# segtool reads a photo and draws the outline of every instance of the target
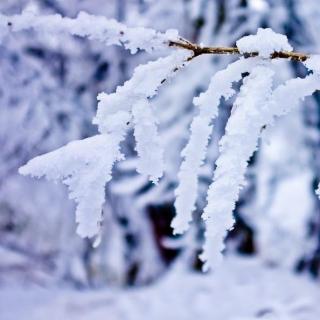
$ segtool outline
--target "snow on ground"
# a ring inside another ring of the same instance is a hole
[[[255,319],[272,320],[316,320],[320,318],[320,284],[310,279],[306,276],[298,276],[287,270],[275,267],[267,266],[257,259],[228,257],[219,271],[215,274],[205,275],[188,272],[177,265],[163,278],[153,285],[140,289],[80,291],[58,288],[50,289],[8,286],[0,288],[0,320],[7,320],[65,320],[81,319],[100,320],[150,320],[171,319],[192,320],[196,319],[209,320],[251,320]]]

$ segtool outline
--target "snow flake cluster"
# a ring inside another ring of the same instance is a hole
[[[205,269],[210,265],[213,266],[220,260],[222,251],[224,247],[222,240],[226,235],[226,231],[232,229],[234,222],[232,212],[238,199],[240,189],[245,184],[244,176],[250,158],[256,149],[257,145],[263,126],[271,122],[273,116],[272,111],[268,106],[272,91],[272,84],[274,72],[266,66],[258,66],[254,68],[246,79],[235,102],[233,111],[228,121],[226,128],[226,132],[220,142],[220,155],[217,160],[213,183],[210,185],[207,196],[207,205],[204,210],[203,217],[206,221],[206,240],[203,253],[200,258],[206,262]]]
[[[192,219],[192,213],[195,209],[198,185],[198,177],[200,169],[206,156],[206,151],[212,130],[212,126],[211,122],[217,117],[219,104],[222,97],[227,100],[233,96],[236,92],[232,87],[233,83],[238,81],[242,78],[242,74],[249,71],[255,64],[256,59],[240,59],[227,67],[226,69],[218,72],[212,77],[208,90],[198,97],[194,98],[194,105],[200,108],[199,113],[194,119],[191,125],[191,134],[189,142],[182,152],[184,159],[181,166],[179,174],[179,185],[176,191],[176,199],[175,204],[177,215],[171,224],[176,234],[182,233],[187,230]]]
[[[269,58],[273,52],[288,51],[292,51],[293,49],[289,43],[286,36],[279,34],[275,33],[272,29],[268,28],[265,29],[259,28],[256,35],[252,35],[246,36],[238,40],[236,44],[238,48],[241,53],[258,52],[261,57],[265,58]]]
[[[37,32],[46,34],[59,33],[67,33],[81,37],[86,37],[93,40],[97,40],[107,45],[122,45],[133,54],[140,50],[144,50],[149,52],[166,48],[168,41],[178,39],[178,32],[175,30],[169,30],[164,33],[158,32],[152,29],[140,27],[130,28],[120,23],[113,19],[108,19],[102,16],[91,15],[85,12],[80,12],[76,18],[62,17],[60,14],[39,16],[31,10],[26,10],[20,15],[7,16],[0,14],[0,43],[2,37],[9,32],[17,32],[27,30],[33,30]]]
[[[163,171],[163,150],[157,132],[157,121],[154,116],[151,106],[150,99],[155,96],[160,86],[168,79],[172,78],[178,69],[186,65],[188,58],[193,55],[188,50],[182,50],[175,52],[168,56],[149,63],[145,65],[141,65],[136,68],[131,79],[122,86],[119,86],[115,92],[111,94],[101,93],[98,97],[99,101],[97,114],[92,123],[97,124],[101,133],[108,133],[117,130],[125,130],[132,121],[134,125],[134,133],[136,140],[136,147],[139,157],[137,171],[142,174],[149,176],[153,182],[157,182],[162,175]]]
[[[105,185],[111,178],[111,172],[114,162],[123,159],[119,149],[119,144],[123,137],[124,132],[120,135],[98,135],[79,141],[74,141],[59,149],[50,153],[32,159],[27,165],[20,168],[19,172],[24,175],[29,174],[35,177],[39,177],[46,176],[47,179],[55,181],[60,180],[69,187],[70,198],[74,199],[78,204],[76,212],[76,221],[78,225],[77,233],[83,237],[93,237],[99,234],[99,226],[102,220],[102,214],[101,207],[104,202],[105,192]]]
[[[304,64],[311,72],[304,78],[291,79],[276,87],[273,80],[275,72],[272,60],[268,59],[273,52],[293,50],[284,35],[274,33],[271,29],[258,29],[257,34],[245,37],[236,42],[241,53],[257,52],[259,56],[252,58],[241,58],[213,76],[207,90],[193,100],[198,111],[191,124],[189,141],[182,152],[183,160],[178,174],[179,178],[175,201],[176,215],[172,223],[174,233],[180,234],[188,230],[194,212],[197,208],[198,176],[206,158],[214,120],[218,115],[221,99],[229,99],[236,96],[233,108],[225,129],[225,133],[220,142],[220,154],[215,164],[213,179],[207,194],[207,203],[202,214],[206,226],[205,241],[201,258],[205,263],[203,268],[216,267],[221,259],[226,235],[234,223],[233,212],[241,189],[245,183],[245,175],[249,160],[257,148],[259,140],[264,129],[275,124],[275,120],[291,111],[299,102],[320,88],[320,58],[316,56],[310,57]],[[134,72],[132,78],[117,88],[115,92],[110,94],[102,93],[98,95],[98,110],[93,122],[98,126],[100,134],[84,140],[72,142],[57,150],[33,159],[20,169],[21,174],[61,181],[69,187],[70,195],[77,203],[76,220],[78,224],[78,233],[84,237],[96,237],[99,233],[105,196],[105,184],[113,178],[111,174],[114,163],[124,159],[120,149],[120,144],[125,138],[128,127],[133,129],[136,142],[136,150],[139,157],[136,167],[137,171],[156,184],[162,176],[164,169],[164,151],[158,132],[158,120],[152,106],[152,98],[157,94],[160,87],[191,61],[194,52],[176,47],[169,55],[137,67]],[[33,29],[38,32],[50,33],[65,32],[75,35],[101,41],[107,45],[122,45],[133,53],[139,50],[151,51],[166,48],[169,41],[179,38],[175,31],[160,33],[150,29],[138,28],[129,28],[113,20],[81,13],[75,19],[65,18],[58,15],[42,17],[29,12],[9,17],[0,15],[0,38],[12,32]],[[234,86],[234,83],[242,84],[238,93]]]
[[[20,173],[25,175],[29,174],[36,177],[46,176],[50,180],[60,180],[69,187],[71,197],[78,203],[76,215],[77,229],[78,234],[84,237],[93,237],[99,234],[102,217],[102,209],[104,201],[105,185],[111,178],[112,167],[115,162],[125,158],[120,152],[120,144],[123,140],[129,124],[133,122],[136,141],[136,147],[140,160],[137,166],[137,172],[149,176],[151,181],[157,182],[163,173],[163,151],[157,132],[157,122],[153,114],[149,99],[154,96],[164,81],[171,78],[179,68],[183,67],[192,53],[182,50],[173,53],[167,57],[159,59],[153,62],[137,67],[132,78],[122,86],[117,88],[115,93],[109,94],[101,93],[98,97],[99,101],[97,115],[93,122],[98,125],[101,134],[84,140],[72,142],[60,149],[33,159],[20,169]]]
[[[202,215],[206,225],[205,240],[203,251],[200,257],[205,263],[203,270],[207,270],[210,266],[217,266],[222,257],[224,246],[223,242],[228,230],[232,229],[234,222],[232,214],[239,196],[239,192],[245,183],[245,172],[251,157],[256,149],[263,130],[268,126],[273,125],[276,118],[286,114],[296,107],[299,102],[320,88],[320,79],[318,69],[320,59],[316,56],[312,56],[311,63],[305,62],[306,67],[313,73],[304,78],[291,79],[275,88],[273,84],[273,77],[274,73],[271,60],[264,60],[270,57],[271,53],[282,50],[291,51],[292,49],[285,36],[274,33],[271,29],[259,29],[257,35],[245,37],[239,40],[237,44],[241,52],[259,52],[259,58],[241,59],[214,75],[207,91],[194,100],[195,105],[200,108],[199,114],[191,124],[191,137],[182,155],[185,159],[182,164],[179,174],[179,185],[176,192],[176,208],[177,214],[172,224],[175,233],[181,233],[187,230],[192,217],[192,212],[195,208],[199,169],[205,158],[205,154],[212,129],[211,121],[217,116],[220,97],[229,98],[236,93],[231,87],[232,83],[240,80],[243,73],[248,72],[249,76],[245,77],[239,94],[236,100],[226,127],[226,132],[220,142],[220,155],[217,159],[213,182],[209,188],[207,196],[207,204]]]

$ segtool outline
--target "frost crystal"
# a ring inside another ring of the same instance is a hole
[[[136,149],[139,155],[139,161],[137,167],[137,171],[142,174],[149,176],[152,181],[156,183],[163,174],[163,149],[160,143],[160,139],[158,135],[156,121],[151,108],[147,100],[141,100],[134,105],[133,104],[134,132],[136,140]]]
[[[111,170],[114,163],[123,158],[119,150],[119,144],[123,137],[123,135],[98,135],[79,141],[72,142],[57,150],[35,158],[30,161],[24,166],[20,168],[19,172],[24,175],[30,175],[36,177],[40,177],[44,176],[49,180],[60,180],[69,187],[70,197],[77,202],[76,219],[78,224],[77,233],[83,237],[92,237],[98,234],[100,229],[100,224],[102,220],[102,207],[105,197],[105,185],[111,178]]]
[[[148,100],[155,96],[160,86],[167,80],[173,77],[177,70],[187,63],[186,60],[193,54],[188,51],[182,50],[174,53],[168,56],[138,67],[135,70],[132,78],[123,85],[118,87],[115,93],[109,94],[102,93],[98,97],[99,101],[97,115],[93,122],[99,126],[99,132],[104,133],[113,132],[116,125],[126,129],[133,115],[134,132],[137,144],[136,150],[139,156],[139,161],[137,167],[137,171],[148,176],[153,182],[157,182],[162,175],[163,171],[163,149],[157,133],[157,122],[153,114]],[[123,114],[123,122],[115,122],[115,118],[119,113]]]
[[[272,108],[274,108],[274,114],[277,116],[281,116],[285,115],[291,111],[306,97],[312,95],[315,91],[320,89],[320,74],[314,73],[309,75],[304,78],[299,78],[287,80],[284,84],[280,85],[274,90],[272,104]]]
[[[240,189],[244,183],[244,175],[250,158],[257,147],[257,143],[263,126],[271,122],[273,116],[269,107],[269,101],[271,94],[272,84],[274,72],[266,66],[257,66],[248,77],[241,88],[240,93],[236,100],[232,113],[227,123],[225,136],[221,139],[220,146],[220,155],[216,162],[216,168],[214,176],[214,181],[209,188],[207,196],[207,205],[204,210],[203,217],[206,221],[206,239],[203,252],[200,258],[206,263],[204,267],[206,270],[210,266],[216,266],[221,259],[221,253],[224,248],[223,241],[226,235],[226,232],[232,228],[234,223],[232,212],[238,199]]]
[[[247,72],[255,65],[256,59],[240,59],[227,67],[226,69],[218,72],[212,77],[208,90],[194,99],[194,105],[199,107],[199,113],[194,119],[191,125],[191,136],[188,144],[182,152],[184,159],[178,175],[179,179],[179,185],[175,192],[176,196],[175,206],[176,210],[176,216],[171,224],[176,234],[182,233],[187,230],[192,219],[192,213],[195,207],[198,185],[198,177],[201,165],[202,165],[206,155],[206,151],[212,130],[212,126],[211,122],[217,117],[221,97],[228,99],[236,93],[232,87],[232,83],[238,81],[242,78],[242,73]]]
[[[185,64],[187,59],[192,55],[189,51],[182,50],[173,53],[166,57],[150,62],[145,65],[141,65],[136,68],[131,79],[124,83],[124,85],[117,87],[116,92],[109,94],[103,93],[99,94],[98,99],[99,101],[97,114],[93,121],[93,123],[98,125],[101,133],[109,132],[113,130],[114,122],[112,116],[120,111],[131,114],[132,106],[142,100],[149,99],[155,96],[160,86],[168,79],[174,76],[175,72]]]
[[[149,52],[161,49],[166,48],[169,40],[178,40],[178,32],[175,30],[169,30],[165,33],[158,32],[152,29],[139,27],[135,28],[130,28],[112,19],[108,19],[102,16],[91,15],[81,11],[75,19],[64,17],[58,14],[53,15],[39,16],[31,11],[25,11],[20,15],[7,16],[0,14],[0,41],[1,35],[10,31],[15,32],[31,29],[41,33],[67,33],[78,36],[100,41],[108,45],[122,45],[134,54],[140,49]]]
[[[78,233],[84,237],[93,237],[99,233],[99,225],[102,219],[102,206],[105,198],[104,191],[105,185],[111,178],[111,170],[115,161],[122,159],[119,148],[119,144],[123,139],[128,125],[133,115],[135,127],[135,135],[137,142],[137,150],[140,157],[140,161],[137,168],[139,172],[149,175],[151,180],[155,182],[162,176],[163,168],[163,153],[157,133],[156,121],[153,116],[151,109],[144,110],[145,107],[149,108],[148,99],[154,96],[165,80],[173,76],[176,70],[184,65],[185,61],[192,53],[183,50],[174,53],[169,56],[136,68],[132,79],[128,81],[114,93],[109,95],[103,93],[99,95],[99,101],[97,116],[94,121],[99,125],[99,129],[102,134],[88,139],[71,143],[53,152],[37,157],[20,169],[20,173],[25,175],[29,174],[38,177],[45,176],[50,180],[60,180],[69,187],[71,197],[78,203],[76,215],[78,226]]]
[[[250,73],[244,80],[226,126],[225,133],[220,142],[220,153],[216,163],[213,181],[207,193],[207,204],[202,215],[206,226],[205,241],[201,258],[205,263],[204,269],[217,265],[221,259],[226,233],[233,227],[234,221],[232,214],[241,189],[244,184],[245,173],[248,163],[256,148],[263,128],[274,124],[276,118],[287,114],[302,100],[320,88],[320,56],[312,56],[304,64],[311,72],[304,78],[290,79],[273,90],[273,79],[274,73],[270,56],[274,52],[293,50],[285,36],[274,32],[270,29],[258,29],[258,34],[244,37],[236,42],[241,53],[256,52],[258,57],[245,59],[241,58],[213,76],[207,91],[194,98],[193,104],[199,108],[198,113],[191,123],[191,137],[182,153],[183,161],[178,175],[179,183],[175,192],[176,196],[175,206],[177,214],[172,223],[174,233],[182,233],[188,229],[196,204],[200,169],[205,160],[209,141],[213,126],[212,122],[217,116],[221,98],[228,99],[237,93],[232,86],[234,82],[240,81],[245,73]],[[115,162],[123,159],[120,149],[120,143],[124,140],[127,128],[133,128],[138,159],[135,163],[138,172],[146,176],[155,183],[162,177],[164,169],[164,150],[158,134],[158,121],[151,104],[160,87],[190,61],[195,52],[175,47],[174,52],[167,56],[137,67],[134,72],[132,78],[117,88],[112,94],[100,93],[98,97],[98,110],[93,122],[98,125],[100,134],[90,138],[70,143],[55,151],[35,158],[19,169],[21,174],[61,181],[69,187],[70,195],[77,203],[76,218],[79,234],[84,237],[94,237],[99,233],[105,196],[105,185],[111,178],[112,168]],[[130,28],[114,20],[93,16],[83,12],[73,19],[58,15],[38,16],[34,12],[26,11],[20,15],[8,16],[0,15],[0,40],[9,33],[31,29],[42,34],[65,33],[100,41],[107,45],[120,45],[134,53],[140,50],[150,51],[168,49],[168,43],[172,40],[179,41],[178,33],[172,29],[164,33],[146,28]],[[320,184],[316,192],[320,197]]]
[[[265,58],[269,58],[273,52],[286,51],[292,51],[293,49],[289,43],[287,37],[283,35],[274,32],[272,29],[268,28],[265,29],[259,28],[256,35],[250,35],[242,38],[236,42],[236,44],[241,53],[258,52],[261,57]]]

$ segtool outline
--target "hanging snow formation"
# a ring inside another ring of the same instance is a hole
[[[205,160],[214,120],[218,114],[219,107],[222,97],[226,100],[238,93],[233,87],[234,82],[243,81],[227,123],[225,133],[220,142],[220,154],[217,160],[213,180],[207,195],[207,204],[202,215],[206,226],[205,241],[201,258],[205,263],[205,269],[219,264],[224,248],[224,239],[227,233],[233,226],[234,221],[232,213],[239,196],[239,192],[245,182],[245,174],[248,163],[258,145],[258,141],[264,128],[274,124],[276,118],[287,114],[305,97],[320,89],[320,60],[318,56],[313,56],[305,62],[305,66],[312,72],[304,78],[291,79],[275,88],[273,83],[274,69],[270,56],[274,51],[293,51],[285,36],[275,33],[270,29],[259,29],[256,35],[251,35],[236,41],[240,53],[257,52],[258,56],[254,58],[241,58],[213,76],[207,91],[194,98],[194,105],[200,109],[192,122],[190,139],[183,151],[175,204],[177,214],[172,224],[175,233],[184,233],[192,220],[192,213],[196,207],[198,187],[198,175]],[[194,51],[174,47],[168,55],[136,68],[131,79],[120,86],[111,94],[102,93],[98,95],[98,110],[94,122],[98,127],[100,134],[87,139],[70,143],[60,149],[33,159],[20,169],[21,174],[39,177],[44,176],[51,180],[60,180],[69,187],[70,195],[77,203],[76,220],[78,224],[78,233],[84,237],[94,237],[99,234],[106,183],[111,180],[112,167],[115,162],[124,159],[120,149],[120,144],[125,138],[128,127],[133,128],[138,156],[137,171],[155,183],[162,177],[164,169],[163,147],[158,134],[157,125],[159,121],[152,110],[152,100],[162,85],[182,68],[187,66],[193,58]],[[9,36],[9,32],[16,32],[29,29],[44,33],[67,33],[100,41],[107,45],[121,45],[135,54],[138,50],[168,52],[168,42],[180,40],[176,31],[162,33],[143,28],[129,28],[113,20],[81,13],[75,19],[65,18],[58,15],[50,16],[37,16],[29,11],[12,17],[0,15],[0,37]]]

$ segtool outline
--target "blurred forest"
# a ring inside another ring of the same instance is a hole
[[[91,241],[79,238],[75,232],[74,203],[68,199],[65,187],[42,180],[37,181],[19,175],[16,170],[31,158],[57,148],[72,140],[84,138],[96,134],[97,128],[91,124],[97,106],[96,95],[102,91],[111,92],[130,77],[135,66],[148,60],[144,52],[132,56],[121,47],[106,47],[101,43],[67,35],[46,37],[40,33],[29,31],[3,37],[0,48],[0,285],[17,282],[45,285],[62,283],[75,288],[145,285],[158,279],[177,261],[188,269],[201,272],[201,263],[197,258],[203,239],[203,227],[199,215],[205,203],[205,191],[211,180],[211,173],[217,154],[218,141],[222,134],[232,103],[223,103],[215,126],[214,139],[210,142],[209,156],[200,176],[201,188],[194,224],[188,234],[174,238],[170,225],[174,212],[173,202],[181,151],[187,142],[190,122],[195,111],[191,98],[205,90],[212,74],[226,66],[234,58],[229,56],[201,57],[162,89],[161,95],[153,100],[160,123],[160,134],[165,146],[167,167],[164,177],[156,187],[135,171],[136,154],[131,133],[123,146],[129,159],[115,167],[113,180],[106,188],[107,200],[104,210],[104,221],[101,246],[93,249]],[[250,163],[246,186],[236,207],[236,227],[229,235],[226,255],[257,255],[269,266],[281,266],[318,277],[320,269],[320,203],[313,191],[320,181],[320,94],[311,97],[297,111],[282,120],[269,132]],[[307,53],[320,53],[320,3],[315,0],[85,0],[8,0],[0,2],[0,12],[9,15],[19,13],[25,8],[44,14],[58,13],[64,16],[75,17],[81,10],[119,20],[130,26],[146,26],[163,31],[172,28],[178,29],[183,37],[197,43],[216,45],[235,45],[235,41],[246,35],[255,33],[258,27],[268,27],[287,36],[295,50]],[[276,78],[279,82],[292,76],[304,76],[306,72],[301,64],[282,61]]]

